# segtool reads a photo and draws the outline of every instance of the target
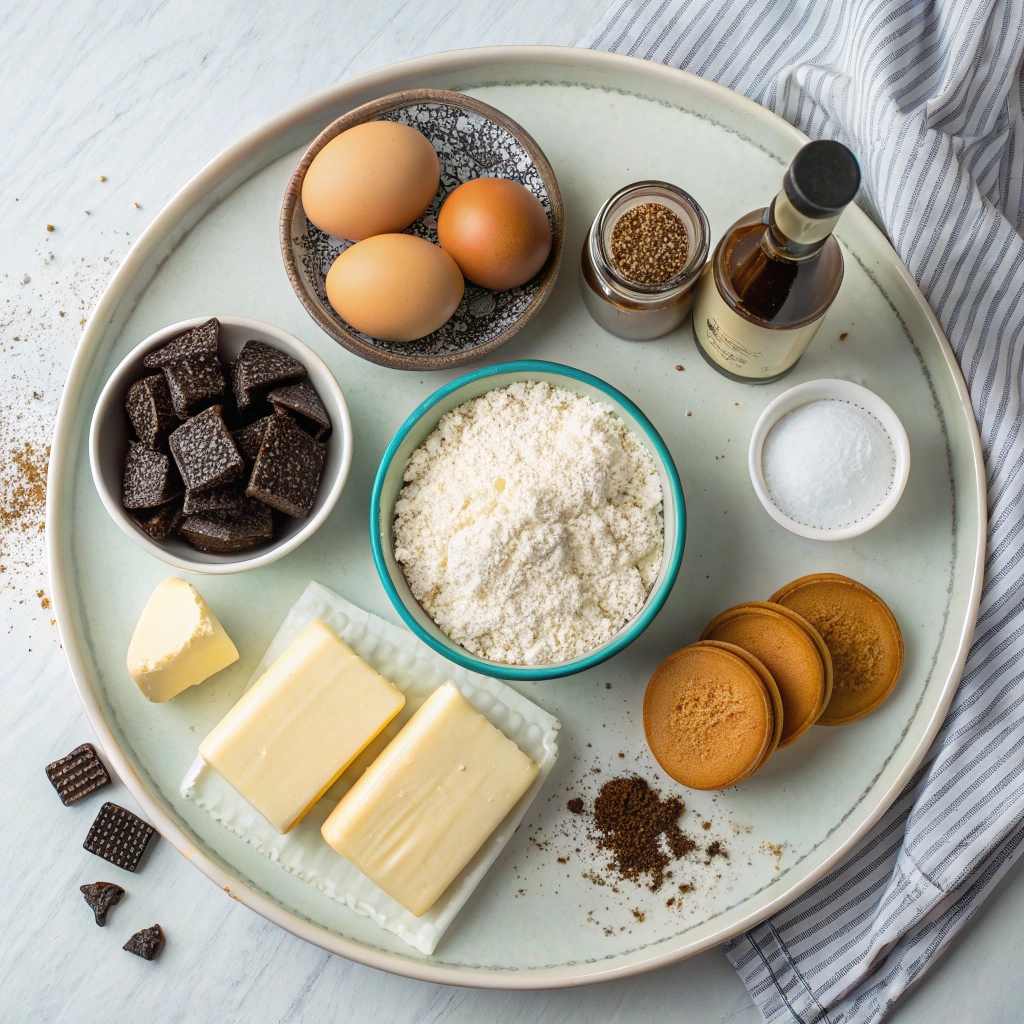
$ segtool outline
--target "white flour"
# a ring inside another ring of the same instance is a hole
[[[559,662],[579,657],[608,640],[640,610],[661,568],[664,533],[661,483],[652,455],[607,404],[541,382],[520,382],[490,392],[447,413],[410,460],[396,507],[394,550],[416,599],[446,634],[473,654],[503,663],[529,665]]]

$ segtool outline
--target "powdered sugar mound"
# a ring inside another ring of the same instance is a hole
[[[530,665],[559,662],[582,656],[608,640],[641,609],[661,568],[664,533],[661,482],[652,455],[608,405],[546,383],[526,381],[496,389],[449,412],[411,457],[396,507],[394,551],[417,600],[446,634],[472,653],[498,662]]]

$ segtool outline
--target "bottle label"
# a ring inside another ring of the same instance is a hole
[[[811,323],[795,329],[773,330],[756,325],[737,314],[722,298],[715,283],[710,262],[705,268],[697,286],[693,309],[693,326],[696,342],[713,362],[735,376],[758,380],[772,379],[786,373],[803,354],[824,318],[820,317]]]

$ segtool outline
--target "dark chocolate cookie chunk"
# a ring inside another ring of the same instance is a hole
[[[319,395],[308,380],[302,380],[295,384],[273,390],[267,395],[267,399],[277,411],[286,410],[298,416],[300,425],[318,440],[323,440],[331,428],[331,420]]]
[[[273,518],[270,508],[260,502],[247,498],[245,510],[236,513],[213,512],[186,517],[179,528],[179,533],[195,547],[203,552],[225,554],[245,551],[273,539]]]
[[[286,353],[258,341],[251,340],[246,342],[231,368],[232,386],[239,410],[243,410],[257,398],[264,389],[272,388],[299,379],[307,374],[303,365]]]
[[[110,908],[118,904],[125,894],[125,889],[113,883],[100,881],[80,886],[81,891],[88,906],[93,910],[96,924],[101,927],[105,926],[106,916]]]
[[[215,487],[206,491],[187,491],[184,500],[183,510],[186,515],[214,512],[239,513],[245,510],[250,500],[244,496],[242,483],[238,482]]]
[[[194,492],[206,490],[240,479],[244,469],[244,462],[222,418],[220,405],[213,405],[180,425],[169,437],[169,446],[187,489]]]
[[[91,744],[86,743],[81,745],[62,758],[48,765],[45,770],[48,778],[65,806],[69,806],[111,782],[109,774]]]
[[[273,413],[233,432],[233,436],[240,451],[249,462],[255,461],[261,447],[266,430],[273,418]]]
[[[177,361],[163,368],[174,411],[179,419],[185,420],[206,405],[225,394],[227,385],[220,362],[215,356]]]
[[[128,810],[111,802],[106,802],[101,808],[89,831],[83,846],[88,851],[126,870],[134,872],[155,832],[150,825]]]
[[[165,345],[146,356],[143,363],[146,368],[160,368],[183,359],[204,358],[218,358],[219,321],[214,318],[177,336]]]
[[[125,406],[127,414],[138,439],[151,447],[157,447],[178,420],[173,407],[166,379],[163,374],[155,374],[138,380],[130,387],[125,400]]]
[[[123,949],[148,961],[155,960],[163,949],[166,941],[162,928],[158,923],[154,926],[138,931],[124,944]]]
[[[146,534],[154,540],[160,541],[164,540],[173,533],[179,524],[183,515],[182,501],[180,497],[154,509],[137,510],[128,512],[132,518]]]
[[[316,441],[289,419],[277,414],[267,429],[246,490],[246,494],[289,515],[301,518],[309,515],[315,502],[326,454],[326,446]]]
[[[141,443],[129,441],[123,478],[122,503],[127,510],[154,508],[167,502],[182,493],[182,483],[177,470],[168,455]]]

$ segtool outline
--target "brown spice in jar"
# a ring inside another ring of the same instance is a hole
[[[617,220],[611,232],[610,245],[612,261],[620,274],[633,283],[648,286],[662,285],[677,276],[685,267],[688,251],[688,238],[685,224],[675,212],[660,203],[643,203],[628,210]]]
[[[613,855],[609,867],[624,878],[638,882],[645,881],[651,892],[658,892],[664,883],[671,858],[678,859],[695,847],[693,841],[681,831],[677,822],[685,809],[684,803],[675,796],[662,800],[644,779],[635,776],[612,779],[601,787],[594,805],[594,817],[598,846]]]

